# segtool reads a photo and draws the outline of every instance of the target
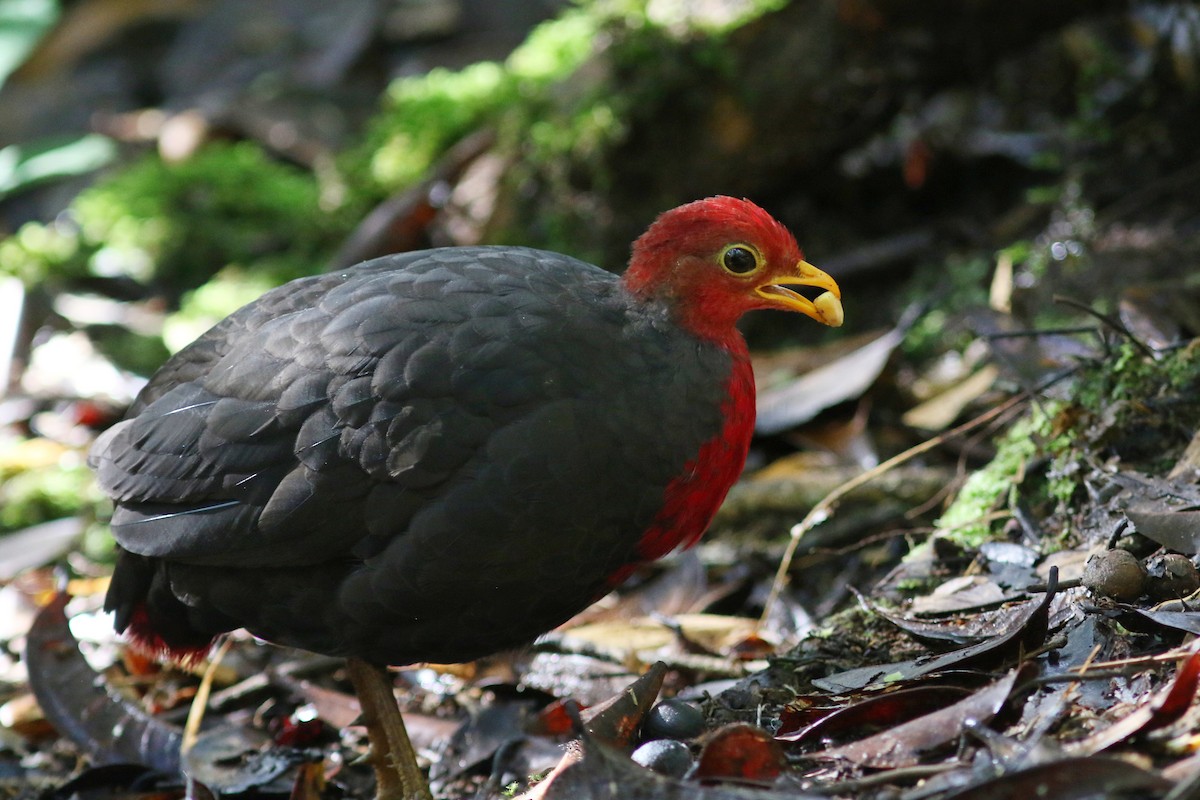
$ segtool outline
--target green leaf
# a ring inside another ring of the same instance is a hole
[[[87,173],[107,164],[116,156],[116,144],[107,137],[97,134],[89,134],[84,136],[71,138],[53,137],[29,143],[16,144],[0,149],[0,198],[38,182],[54,178]]]
[[[0,0],[0,86],[24,60],[58,18],[60,9],[57,0]]]

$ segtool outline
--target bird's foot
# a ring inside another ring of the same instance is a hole
[[[367,728],[377,780],[376,800],[433,800],[427,781],[418,764],[393,692],[392,683],[384,669],[357,658],[347,658],[348,675],[361,703],[363,722]]]

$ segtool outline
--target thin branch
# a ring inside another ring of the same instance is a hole
[[[231,637],[225,637],[210,658],[192,701],[184,728],[182,742],[180,748],[181,754],[185,754],[196,744],[202,721],[207,707],[215,676],[221,662],[230,649],[232,642]]]
[[[1147,345],[1140,340],[1119,320],[1096,310],[1085,303],[1060,295],[1053,295],[1054,302],[1070,306],[1088,314],[1119,333],[1125,337],[1145,355],[1153,360],[1157,360],[1159,356]]]
[[[828,518],[837,504],[845,495],[916,456],[938,447],[948,440],[959,436],[990,421],[1026,400],[1025,394],[1015,396],[975,418],[951,430],[938,435],[896,455],[837,487],[816,504],[800,522],[792,527],[790,533],[791,539],[779,565],[759,623],[761,626],[768,619],[785,583],[799,544],[804,534]]]

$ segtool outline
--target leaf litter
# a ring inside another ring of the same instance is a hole
[[[441,794],[501,792],[534,779],[525,797],[673,797],[703,800],[768,800],[776,797],[851,796],[871,787],[906,787],[928,797],[997,797],[1026,790],[1079,798],[1127,791],[1163,795],[1172,784],[1153,769],[1131,767],[1109,754],[1150,749],[1167,762],[1192,718],[1200,657],[1178,642],[1200,626],[1186,596],[1150,603],[1153,573],[1166,581],[1171,550],[1185,559],[1196,552],[1188,538],[1161,532],[1194,503],[1194,487],[1131,468],[1089,465],[1079,483],[1108,486],[1104,499],[1071,521],[1083,535],[1073,549],[1045,554],[1012,514],[1002,536],[973,546],[955,541],[953,530],[934,534],[907,559],[877,574],[873,589],[848,596],[849,606],[792,644],[744,615],[720,613],[765,592],[772,565],[764,559],[756,574],[724,555],[718,542],[638,578],[608,610],[599,606],[525,654],[487,660],[465,670],[416,669],[400,672],[412,736],[433,763],[434,788]],[[236,636],[201,734],[180,763],[178,746],[188,694],[153,696],[157,672],[100,672],[82,652],[114,645],[74,641],[63,594],[42,607],[25,643],[31,685],[49,721],[98,763],[131,760],[153,765],[157,781],[171,785],[185,771],[198,786],[230,796],[369,792],[369,773],[356,762],[365,743],[356,706],[331,658],[280,662],[280,651]],[[1085,590],[1077,577],[1059,581],[1059,563],[1086,577],[1085,560],[1114,553],[1134,560],[1146,574],[1147,585],[1126,601],[1114,602],[1099,584]],[[643,722],[662,696],[674,696],[701,714],[702,730],[648,734]],[[1031,477],[1017,470],[992,509],[1015,508]],[[856,507],[844,494],[812,518],[810,530],[829,523]],[[1092,441],[1109,441],[1114,421],[1083,415]],[[95,780],[135,780],[132,773],[88,773]],[[797,595],[778,589],[775,602],[797,603]],[[570,696],[588,699],[580,720]],[[654,743],[635,764],[628,753]],[[1040,524],[1060,525],[1053,508]],[[638,617],[654,607],[670,613]]]

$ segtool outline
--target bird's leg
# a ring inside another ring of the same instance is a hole
[[[350,656],[347,660],[348,675],[360,701],[363,721],[367,728],[377,782],[376,800],[433,800],[427,781],[419,767],[393,692],[393,685],[384,669],[361,659]]]

